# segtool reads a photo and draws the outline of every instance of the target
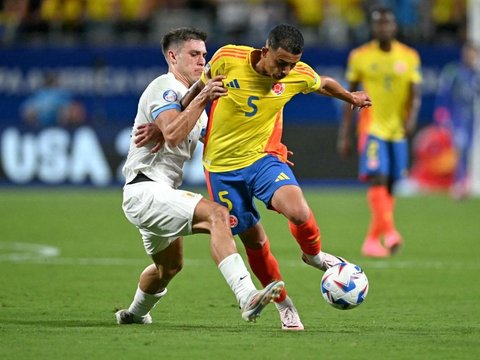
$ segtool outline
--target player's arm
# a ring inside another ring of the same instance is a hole
[[[343,107],[342,115],[338,132],[337,143],[337,150],[341,156],[345,158],[350,156],[352,154],[353,146],[352,135],[353,131],[354,111],[350,104],[346,103]],[[349,87],[351,92],[355,92],[359,87],[359,82],[351,82]]]
[[[352,108],[357,107],[361,109],[363,108],[370,107],[372,104],[371,100],[367,93],[363,91],[357,91],[351,92],[346,89],[339,83],[334,79],[330,77],[326,76],[321,76],[321,85],[317,92],[317,93],[328,96],[334,97],[338,99],[342,100],[350,104]]]
[[[218,76],[213,79],[209,80],[194,98],[189,103],[181,113],[175,109],[171,109],[160,113],[155,120],[155,121],[163,135],[166,143],[172,146],[177,146],[180,142],[186,138],[197,122],[209,101],[212,101],[222,96],[226,95],[226,90],[223,84],[222,80],[225,76]]]
[[[207,82],[207,84],[203,84],[200,91],[190,101],[183,111],[180,109],[171,109],[161,112],[156,118],[154,123],[143,124],[138,127],[135,136],[135,143],[137,147],[141,147],[151,142],[157,143],[151,150],[152,153],[158,152],[165,142],[172,146],[176,146],[190,133],[208,102],[216,99],[226,94],[226,90],[223,86],[223,76],[219,76],[214,79]]]
[[[138,148],[142,147],[146,145],[151,142],[155,143],[154,147],[150,151],[151,153],[155,153],[159,151],[165,142],[163,135],[158,126],[155,122],[152,123],[142,124],[138,126],[135,133],[135,137],[134,142]]]
[[[211,70],[209,66],[209,65],[206,66],[208,67],[205,71],[201,78],[196,81],[182,98],[180,102],[182,110],[186,108],[195,97],[205,88],[206,84],[211,78]],[[224,78],[226,77],[222,77],[222,79]]]
[[[195,82],[195,83],[187,92],[182,98],[180,102],[182,110],[187,108],[188,106],[199,93],[204,89],[205,85],[205,83],[200,79]]]
[[[421,91],[420,84],[411,82],[410,85],[409,98],[407,103],[408,105],[407,114],[407,118],[404,125],[406,135],[409,136],[413,134],[417,124],[419,110],[421,105]]]

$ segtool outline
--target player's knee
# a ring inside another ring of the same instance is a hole
[[[210,217],[209,216],[211,225],[212,224],[217,223],[226,223],[226,225],[229,221],[229,212],[227,208],[221,205],[214,203],[213,203],[211,208]]]
[[[163,277],[166,278],[171,279],[180,272],[183,268],[183,261],[179,261],[172,264],[170,264],[170,266],[164,268],[163,271]]]
[[[297,206],[293,205],[293,206],[289,208],[288,214],[285,214],[289,221],[297,225],[303,224],[304,223],[308,221],[310,217],[310,210],[308,207],[302,206]]]

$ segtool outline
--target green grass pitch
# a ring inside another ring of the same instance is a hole
[[[304,191],[322,230],[324,250],[343,256],[363,267],[370,281],[370,291],[364,304],[353,310],[343,311],[332,308],[323,300],[319,288],[322,273],[302,264],[299,249],[290,235],[284,218],[259,206],[263,222],[271,240],[272,250],[279,261],[290,296],[294,299],[306,328],[304,332],[285,332],[281,330],[277,313],[273,306],[267,308],[257,323],[246,323],[242,320],[233,295],[209,256],[208,235],[185,238],[185,267],[169,286],[169,292],[151,313],[155,323],[148,325],[118,326],[114,320],[114,309],[128,306],[134,292],[139,274],[149,262],[135,228],[125,219],[121,210],[121,190],[25,190],[3,189],[0,193],[0,359],[330,359],[480,359],[480,198],[456,202],[443,195],[401,198],[397,202],[396,222],[406,241],[406,246],[396,257],[382,260],[367,259],[360,256],[360,246],[367,227],[368,216],[364,190],[314,188]],[[237,242],[243,256],[241,244]]]

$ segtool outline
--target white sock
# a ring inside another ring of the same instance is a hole
[[[131,313],[138,316],[144,316],[148,314],[155,306],[158,302],[167,292],[166,288],[161,292],[153,295],[145,293],[138,286],[133,301],[128,310]]]
[[[331,254],[320,251],[319,253],[315,255],[303,254],[307,259],[309,265],[320,269],[329,268],[334,265],[342,261],[341,259]]]
[[[228,256],[219,263],[218,267],[225,279],[235,295],[240,307],[244,306],[250,293],[256,289],[256,288],[252,281],[250,274],[247,269],[243,260],[237,252]]]
[[[323,265],[324,259],[324,253],[320,251],[319,253],[315,255],[303,254],[307,259],[309,265],[316,267],[320,267]]]

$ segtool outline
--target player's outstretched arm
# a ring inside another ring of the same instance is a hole
[[[323,95],[334,97],[344,101],[351,104],[352,108],[363,108],[370,107],[372,104],[371,100],[367,93],[363,91],[359,91],[351,92],[347,90],[339,83],[334,79],[330,77],[326,76],[321,76],[321,86],[317,92]]]

